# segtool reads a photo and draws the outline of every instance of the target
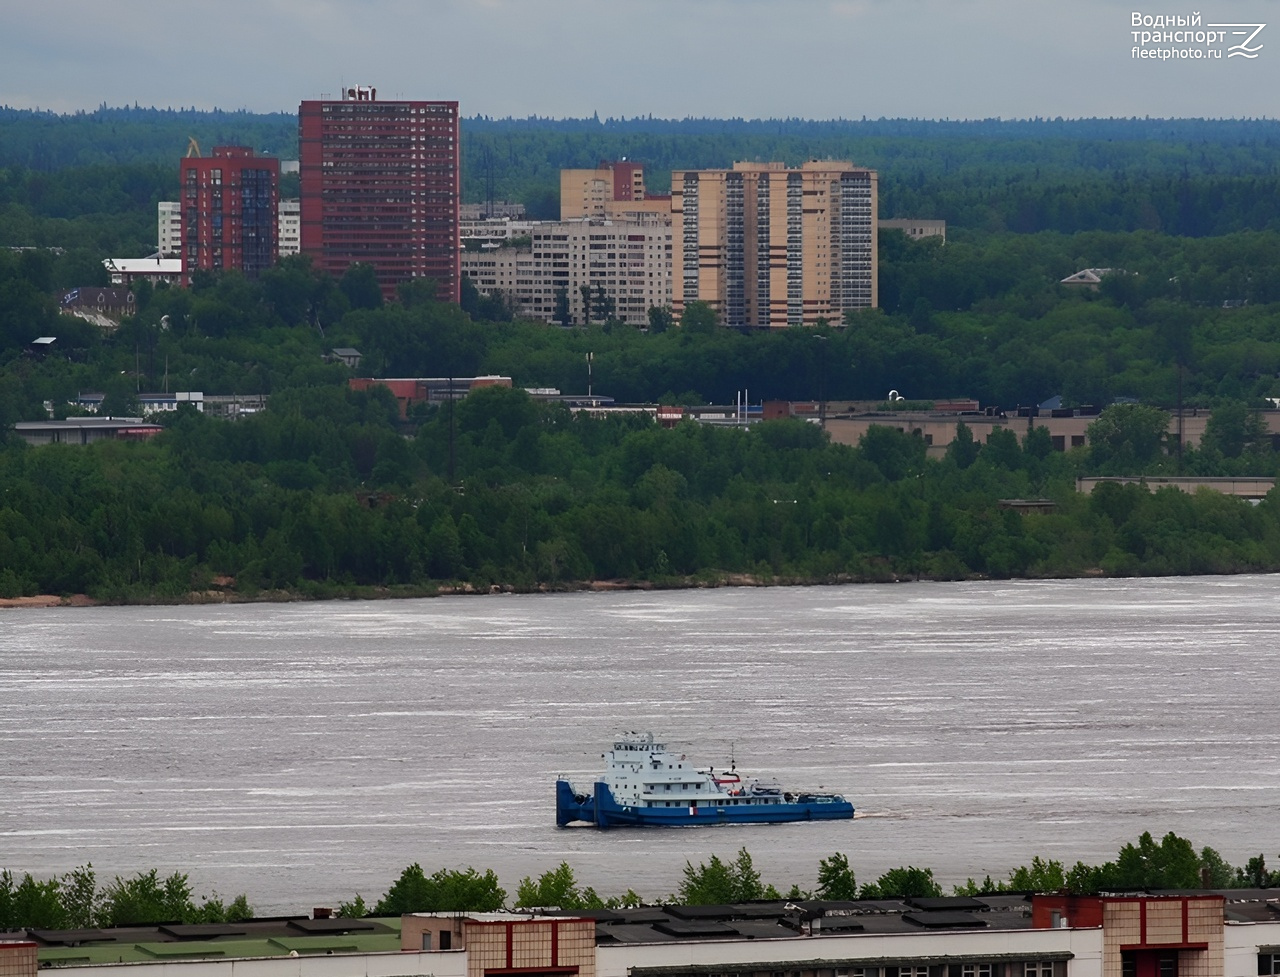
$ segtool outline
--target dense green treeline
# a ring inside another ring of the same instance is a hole
[[[195,137],[206,154],[216,145],[247,145],[266,154],[296,160],[298,134],[296,108],[290,112],[263,114],[235,111],[101,106],[94,110],[65,114],[0,107],[0,129],[6,136],[0,144],[0,166],[47,172],[69,168],[111,164],[171,165],[176,175],[176,159],[186,153],[189,138]]]
[[[72,928],[172,922],[231,922],[251,918],[254,913],[243,893],[226,906],[215,894],[196,905],[187,875],[176,872],[162,880],[155,869],[99,886],[91,864],[44,881],[25,873],[19,881],[8,869],[0,873],[0,932],[22,928]],[[1280,872],[1268,871],[1264,855],[1252,856],[1243,867],[1231,867],[1213,847],[1196,850],[1190,841],[1170,832],[1158,841],[1145,831],[1136,842],[1123,845],[1115,859],[1095,866],[1079,861],[1069,867],[1057,860],[1034,857],[1030,864],[1010,869],[1005,880],[968,881],[952,890],[957,894],[978,895],[1002,892],[1039,893],[1064,891],[1080,895],[1102,892],[1254,888],[1280,885]],[[416,912],[492,912],[504,907],[581,909],[641,905],[642,897],[633,891],[607,897],[579,886],[572,866],[565,862],[537,877],[521,878],[511,903],[494,870],[440,868],[429,876],[417,862],[405,868],[380,899],[371,905],[360,895],[340,904],[340,916],[392,916]],[[729,858],[714,855],[695,866],[688,861],[673,893],[649,902],[683,905],[712,905],[781,898],[843,900],[941,896],[944,892],[930,868],[904,866],[888,870],[873,881],[859,885],[848,855],[837,852],[819,861],[814,889],[792,881],[781,886],[763,881],[745,847]]]
[[[1280,227],[1276,147],[1280,145],[1280,126],[1268,120],[1034,120],[1006,122],[739,120],[498,120],[475,117],[462,120],[463,199],[479,201],[487,196],[524,201],[534,217],[558,216],[559,170],[624,157],[645,162],[651,191],[666,191],[672,168],[725,167],[735,160],[781,160],[793,165],[810,158],[847,158],[880,171],[880,215],[943,218],[955,228],[991,232],[1153,231],[1195,237]],[[67,116],[0,108],[0,246],[101,247],[128,256],[145,253],[154,243],[154,202],[174,196],[178,162],[193,135],[207,152],[217,144],[236,143],[291,159],[298,155],[295,115],[102,108]]]
[[[1136,842],[1123,845],[1115,859],[1095,866],[1079,861],[1067,868],[1062,862],[1037,856],[1029,864],[1009,870],[1005,880],[968,881],[952,889],[957,895],[1066,892],[1079,895],[1128,891],[1257,888],[1280,885],[1280,873],[1268,871],[1263,854],[1250,858],[1244,867],[1234,868],[1209,846],[1197,852],[1190,841],[1170,832],[1158,841],[1145,831]],[[764,882],[745,846],[729,859],[714,855],[696,866],[688,861],[675,891],[652,902],[680,905],[723,905],[757,900],[800,899],[848,900],[935,897],[945,894],[930,868],[903,866],[886,871],[872,882],[859,884],[848,856],[838,851],[818,862],[816,887],[809,889],[793,881],[786,887]],[[440,870],[428,878],[417,863],[408,867],[375,906],[367,908],[361,896],[343,905],[342,916],[363,915],[368,908],[375,915],[436,911],[490,911],[505,906],[507,895],[493,872]],[[513,904],[515,908],[585,909],[641,905],[642,898],[633,891],[605,898],[590,887],[580,888],[573,867],[564,862],[535,879],[527,876],[520,881]]]
[[[228,576],[243,596],[269,588],[321,597],[363,588],[407,588],[420,593],[442,585],[554,587],[601,578],[648,579],[662,585],[748,573],[766,581],[1040,576],[1213,573],[1280,568],[1280,496],[1255,507],[1228,496],[1103,485],[1090,497],[1075,494],[1072,478],[1084,466],[1148,452],[1151,433],[1138,416],[1102,414],[1114,433],[1093,452],[1054,453],[1043,429],[1021,446],[1012,432],[1001,432],[981,447],[962,437],[942,461],[927,460],[922,440],[888,428],[873,428],[856,449],[828,443],[820,428],[797,421],[766,422],[748,431],[684,424],[665,431],[643,418],[597,420],[533,402],[522,390],[481,389],[449,410],[430,410],[411,440],[400,435],[390,394],[317,388],[280,392],[265,412],[232,425],[184,412],[151,444],[101,443],[87,448],[7,446],[0,457],[0,595],[84,592],[108,601],[183,599]],[[999,498],[1049,496],[1059,504],[1053,514],[1024,516],[995,507]]]
[[[91,862],[59,877],[41,880],[26,872],[20,880],[8,869],[0,871],[0,932],[26,928],[69,929],[135,925],[153,923],[208,923],[235,922],[252,918],[255,913],[243,893],[227,904],[215,893],[196,902],[187,874],[176,872],[161,880],[156,869],[126,877],[117,876],[109,883],[100,886]]]

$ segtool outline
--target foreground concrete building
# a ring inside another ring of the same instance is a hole
[[[877,173],[845,161],[810,161],[793,170],[780,163],[735,163],[732,169],[675,171],[671,176],[675,281],[672,306],[679,315],[688,303],[699,300],[710,305],[723,325],[734,327],[782,327],[815,324],[820,318],[837,323],[845,311],[875,307],[878,303],[877,222]]]
[[[1280,889],[1091,896],[998,894],[991,896],[832,901],[760,902],[712,906],[646,906],[613,910],[511,913],[423,913],[388,919],[341,919],[294,917],[207,926],[165,925],[114,930],[28,931],[0,936],[2,977],[35,977],[37,967],[59,967],[67,977],[102,977],[104,964],[133,977],[522,977],[1271,977],[1280,974]]]

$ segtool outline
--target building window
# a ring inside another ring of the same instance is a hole
[[[1259,977],[1273,977],[1273,975],[1280,975],[1280,952],[1266,953],[1259,954],[1258,961],[1258,971]]]
[[[432,948],[432,934],[428,931],[422,933],[421,943],[422,943],[421,949],[424,951],[430,951]]]

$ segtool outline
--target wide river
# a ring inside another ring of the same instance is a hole
[[[1069,862],[1106,860],[1143,831],[1176,833],[1218,849],[1233,865],[1280,849],[1280,577],[930,584],[446,598],[404,601],[0,611],[0,867],[47,876],[92,861],[100,877],[152,868],[188,871],[198,894],[246,892],[259,912],[302,911],[362,894],[372,902],[405,866],[494,868],[508,888],[565,860],[604,895],[633,888],[651,898],[675,891],[685,863],[748,848],[767,882],[813,886],[819,858],[842,850],[864,882],[897,865],[929,866],[947,884],[1006,872],[1040,854]],[[653,731],[693,759],[722,766],[732,753],[741,771],[844,792],[859,809],[856,821],[820,824],[602,832],[554,827],[553,780],[561,773],[588,785],[613,734],[623,729]]]

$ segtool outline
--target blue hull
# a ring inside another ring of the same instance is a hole
[[[721,805],[713,803],[668,808],[626,807],[616,803],[606,782],[596,782],[593,795],[576,795],[567,781],[559,780],[556,785],[557,797],[557,825],[565,826],[576,821],[592,823],[599,829],[630,826],[697,826],[729,824],[785,823],[816,820],[846,820],[854,817],[854,806],[844,799],[818,799],[812,795],[799,794],[791,801]]]

